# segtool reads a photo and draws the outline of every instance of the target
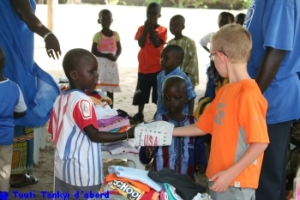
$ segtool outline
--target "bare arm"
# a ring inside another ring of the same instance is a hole
[[[189,114],[193,115],[194,107],[194,103],[195,99],[194,98],[190,100],[189,101]]]
[[[194,124],[193,124],[191,125],[190,125],[182,127],[175,128],[172,135],[175,136],[202,136],[207,134],[207,133],[200,129]]]
[[[242,171],[250,165],[264,152],[268,145],[267,143],[251,143],[249,147],[241,158],[234,164],[231,167],[226,170],[220,172],[215,175],[208,180],[215,182],[214,183],[210,188],[212,190],[218,192],[222,192],[226,191],[228,187],[234,178],[239,175]]]
[[[210,52],[210,50],[206,47],[208,46],[202,46],[209,54]]]
[[[122,51],[121,43],[119,42],[115,43],[117,44],[117,51],[115,56],[116,60],[117,60],[120,55]]]
[[[270,47],[268,47],[263,57],[256,77],[256,81],[261,90],[262,93],[264,93],[271,83],[275,77],[285,56],[287,52],[287,51],[275,49]]]
[[[10,0],[13,8],[22,21],[23,20],[31,31],[43,37],[48,33],[50,32],[50,30],[46,28],[36,16],[34,13],[28,0]],[[53,34],[49,34],[45,41],[47,53],[49,57],[55,58],[52,51],[48,50],[53,49],[58,59],[61,54],[61,52],[59,43],[55,35]]]
[[[150,32],[149,30],[150,34],[150,37],[152,42],[157,49],[162,43],[162,40],[160,39],[159,38],[154,28],[150,28]]]
[[[138,40],[138,45],[139,43],[140,48],[143,48],[146,41],[147,31],[148,33],[149,28],[145,26],[144,27],[142,34]],[[145,23],[146,25],[146,22]]]
[[[117,133],[103,132],[97,130],[94,126],[90,125],[86,127],[85,126],[84,130],[86,134],[92,142],[103,143],[110,142],[114,142],[123,140],[127,139],[127,135],[126,132],[121,133]],[[128,131],[128,138],[134,138],[134,128],[130,128]]]

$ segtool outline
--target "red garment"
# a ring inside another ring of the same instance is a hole
[[[145,43],[143,48],[141,48],[138,54],[139,67],[138,70],[139,73],[148,74],[155,73],[161,71],[160,60],[160,53],[163,48],[165,43],[166,43],[167,37],[167,29],[164,27],[159,25],[155,30],[159,39],[161,39],[163,42],[160,46],[156,48],[150,39],[150,35],[148,32],[147,34]],[[141,36],[143,32],[144,28],[144,26],[140,26],[142,27],[139,27],[137,32],[135,36],[135,40],[138,40]]]

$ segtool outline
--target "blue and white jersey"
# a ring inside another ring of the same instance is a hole
[[[95,143],[91,141],[84,131],[84,128],[91,125],[98,129],[97,120],[93,104],[90,98],[82,92],[78,90],[64,91],[56,100],[51,115],[49,127],[49,132],[53,134],[53,140],[56,147],[55,150],[55,176],[68,184],[82,187],[100,185],[102,181],[103,174],[102,169],[101,146],[100,143]]]

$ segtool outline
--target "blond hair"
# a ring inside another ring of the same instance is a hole
[[[230,25],[226,25],[221,28],[212,36],[211,40],[212,48],[211,52],[214,53],[217,51],[223,52],[231,63],[239,63],[244,62],[242,63],[248,62],[248,61],[250,57],[252,46],[252,41],[250,33],[243,27],[237,24],[228,24]]]

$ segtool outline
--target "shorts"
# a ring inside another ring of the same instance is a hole
[[[145,104],[149,103],[149,101],[151,89],[152,87],[152,103],[157,103],[157,75],[160,73],[158,72],[155,73],[147,74],[138,73],[138,79],[135,93],[133,99],[133,105],[138,105]]]
[[[255,200],[255,189],[251,188],[241,188],[229,186],[227,190],[224,192],[216,192],[209,190],[209,193],[212,199],[215,200],[251,200]],[[213,182],[208,182],[208,187],[212,186]]]
[[[9,186],[10,181],[11,169],[12,157],[13,149],[13,145],[0,145],[0,192],[3,191],[9,191],[9,190],[10,184]]]

